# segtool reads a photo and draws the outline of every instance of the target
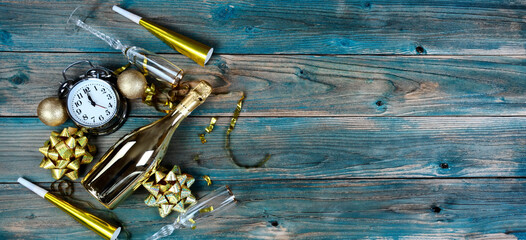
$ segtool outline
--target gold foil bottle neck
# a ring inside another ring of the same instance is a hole
[[[204,102],[211,93],[212,91],[212,86],[206,82],[207,81],[202,80],[195,86],[179,104],[176,108],[177,110],[182,111],[186,111],[190,112],[192,111],[203,102]]]

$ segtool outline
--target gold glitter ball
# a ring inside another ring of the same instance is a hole
[[[121,73],[118,77],[117,84],[120,91],[126,98],[131,99],[135,99],[142,98],[144,93],[147,86],[147,81],[142,73],[134,69],[127,69]]]
[[[68,119],[68,115],[66,106],[63,101],[56,97],[50,97],[41,101],[37,108],[37,115],[40,120],[45,124],[49,126],[58,126],[64,123]]]

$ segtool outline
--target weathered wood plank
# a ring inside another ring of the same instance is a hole
[[[215,57],[205,69],[193,64],[180,65],[187,71],[187,80],[206,80],[213,84],[218,95],[213,95],[193,114],[199,116],[230,116],[241,92],[245,90],[247,97],[242,116],[407,116],[437,116],[470,115],[486,116],[501,115],[525,115],[526,99],[526,80],[526,57],[398,57],[376,56],[254,56],[223,55]],[[0,57],[3,66],[0,72],[0,114],[4,116],[36,116],[36,107],[41,100],[55,94],[62,80],[61,72],[69,63],[86,58],[95,59],[98,63],[111,67],[120,67],[126,62],[119,54],[2,53]],[[136,101],[130,114],[137,116],[161,116],[156,111]],[[183,58],[177,55],[167,55],[171,59],[178,62]]]
[[[355,178],[468,177],[526,177],[525,147],[526,131],[526,117],[415,117],[393,118],[381,117],[363,118],[359,117],[345,118],[240,118],[231,138],[234,154],[241,164],[255,164],[268,153],[272,155],[265,167],[247,170],[236,166],[229,158],[224,148],[224,140],[229,118],[220,118],[214,131],[206,136],[208,141],[204,146],[197,136],[208,125],[209,119],[193,117],[184,121],[177,131],[164,159],[165,164],[178,164],[189,173],[197,176],[208,175],[215,179],[256,179]],[[38,151],[53,129],[42,124],[35,118],[0,118],[0,182],[14,182],[19,175],[31,176],[38,181],[51,181],[50,171],[38,168],[42,156]],[[99,148],[96,160],[121,136],[138,127],[154,121],[154,118],[132,118],[117,132],[111,135],[98,137],[94,142]],[[194,160],[195,154],[199,154],[199,161]]]
[[[417,54],[416,46],[424,47],[421,52],[429,54],[511,55],[525,54],[526,26],[526,4],[522,1],[483,1],[463,0],[454,2],[437,0],[429,1],[364,1],[360,0],[340,1],[304,1],[300,3],[292,1],[205,1],[197,4],[193,1],[168,2],[159,0],[143,1],[65,1],[46,3],[34,1],[3,1],[0,5],[0,51],[79,51],[86,52],[112,51],[106,44],[85,32],[68,37],[63,29],[70,12],[78,5],[95,8],[92,21],[101,30],[121,39],[126,43],[141,46],[152,51],[174,52],[143,29],[111,11],[111,5],[118,4],[138,14],[151,17],[158,23],[216,47],[216,53],[256,54],[295,53],[304,54]]]
[[[216,181],[209,187],[199,179],[193,191],[200,195],[223,184],[229,184],[239,201],[238,207],[192,230],[177,230],[174,236],[178,239],[204,239],[217,238],[240,239],[256,238],[261,239],[317,239],[321,238],[340,239],[385,239],[462,239],[466,238],[513,239],[526,231],[526,179],[464,179],[404,180],[388,179],[384,180],[335,180],[315,181],[311,180],[263,181]],[[17,184],[1,184],[0,201],[0,235],[8,239],[56,238],[61,239],[92,239],[97,236],[45,201]],[[113,211],[132,234],[133,239],[144,239],[169,222],[174,221],[175,215],[164,219],[159,218],[156,208],[146,208],[142,202],[147,192],[141,189]],[[76,185],[75,197],[97,204],[80,185]]]

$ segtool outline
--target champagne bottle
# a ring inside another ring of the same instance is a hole
[[[182,101],[176,106],[175,110],[166,116],[150,124],[139,128],[124,136],[113,146],[107,151],[101,159],[82,180],[82,184],[88,191],[92,195],[107,208],[112,209],[139,187],[142,182],[150,177],[152,170],[158,166],[165,154],[170,141],[176,129],[182,121],[187,116],[206,99],[213,89],[207,82],[201,81],[196,87],[192,89]]]

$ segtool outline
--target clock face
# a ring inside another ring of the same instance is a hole
[[[117,94],[112,86],[105,81],[95,78],[88,78],[77,83],[70,91],[68,95],[67,104],[68,110],[71,117],[77,124],[90,128],[102,126],[110,121],[116,115],[118,104]]]

